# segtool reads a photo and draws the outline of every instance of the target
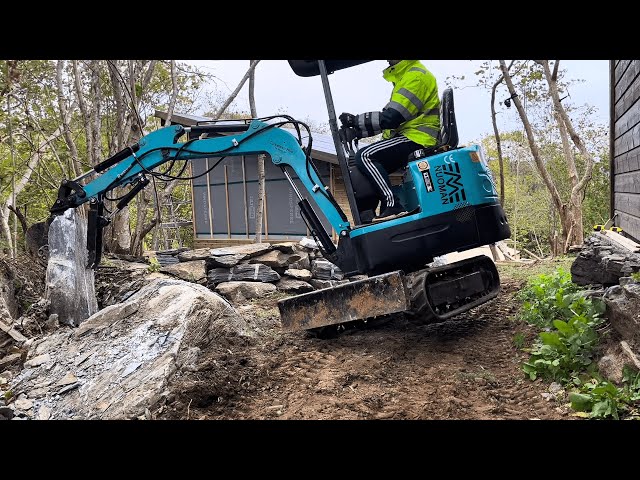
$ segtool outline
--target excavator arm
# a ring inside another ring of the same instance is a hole
[[[273,163],[281,168],[298,197],[301,213],[310,231],[322,247],[323,251],[329,254],[335,252],[335,247],[308,200],[307,196],[314,200],[335,231],[347,236],[351,227],[344,213],[322,181],[309,156],[310,148],[302,146],[300,139],[281,127],[293,120],[274,123],[253,119],[250,123],[201,125],[190,127],[175,125],[164,127],[143,137],[134,145],[125,149],[97,165],[90,171],[73,180],[63,180],[58,192],[58,197],[50,210],[53,215],[60,215],[70,208],[75,208],[87,202],[89,207],[87,247],[89,252],[88,266],[93,268],[99,263],[102,247],[102,228],[109,224],[111,217],[126,206],[148,183],[156,168],[164,164],[210,157],[223,157],[262,154],[268,154]],[[134,185],[123,197],[119,198],[114,211],[105,217],[104,200],[108,192],[130,184]],[[288,169],[293,171],[304,187],[304,194],[297,188]],[[199,134],[198,138],[181,142],[177,141],[189,131],[193,134]],[[218,135],[210,139],[206,135]],[[80,183],[90,179],[86,184]]]

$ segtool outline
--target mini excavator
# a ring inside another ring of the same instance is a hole
[[[176,162],[204,158],[267,154],[274,165],[280,167],[296,194],[301,215],[325,258],[339,267],[346,278],[362,275],[367,277],[278,301],[282,328],[287,331],[308,330],[317,333],[335,330],[346,324],[404,312],[424,323],[443,322],[496,297],[501,289],[497,268],[489,257],[482,255],[435,267],[433,258],[453,252],[459,252],[497,242],[510,236],[510,227],[499,201],[494,181],[481,148],[477,145],[459,147],[452,88],[444,89],[440,107],[441,129],[437,145],[412,152],[403,171],[402,184],[393,187],[409,214],[373,223],[361,223],[360,214],[371,206],[375,193],[367,178],[356,167],[354,161],[355,133],[352,128],[337,124],[328,76],[336,71],[364,63],[369,60],[288,60],[290,67],[300,77],[321,76],[330,125],[353,221],[349,220],[326,186],[311,158],[312,136],[307,125],[286,115],[233,121],[226,120],[202,122],[190,127],[171,125],[152,132],[75,179],[62,181],[51,214],[57,215],[88,202],[88,267],[93,268],[99,264],[102,250],[102,231],[112,216],[122,209],[147,185],[159,166],[167,164],[166,174]],[[130,185],[129,191],[119,198],[113,212],[105,212],[104,201],[109,191]],[[320,209],[338,236],[335,244],[320,220],[309,199]],[[302,182],[302,192],[294,183],[291,172]],[[301,128],[305,128],[308,135],[304,146]],[[189,132],[191,140],[178,141]],[[295,129],[284,129],[284,125],[293,125]]]

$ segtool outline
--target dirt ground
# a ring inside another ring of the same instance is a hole
[[[518,306],[513,296],[525,281],[503,275],[501,293],[497,298],[454,320],[434,325],[415,325],[400,315],[383,324],[348,330],[331,339],[319,339],[306,332],[283,333],[279,328],[276,297],[239,308],[260,331],[259,338],[237,343],[224,352],[206,360],[197,373],[185,374],[175,380],[182,394],[173,399],[156,418],[165,419],[423,419],[573,419],[565,400],[545,400],[541,394],[548,392],[549,385],[539,380],[534,382],[525,377],[520,366],[526,354],[517,348],[518,339],[528,345],[535,335],[534,331],[514,319]]]

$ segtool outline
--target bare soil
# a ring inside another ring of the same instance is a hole
[[[497,298],[451,321],[429,325],[415,325],[402,315],[396,316],[384,323],[346,330],[335,338],[320,339],[307,332],[284,333],[280,328],[276,303],[279,296],[238,308],[260,332],[257,338],[238,341],[223,353],[218,352],[206,359],[196,372],[184,372],[175,381],[181,394],[172,399],[156,418],[167,419],[306,419],[571,419],[566,400],[546,400],[541,394],[548,392],[549,385],[539,380],[532,382],[522,373],[521,364],[527,355],[516,345],[530,344],[536,332],[513,318],[519,306],[513,296],[525,281],[503,276],[501,293]]]

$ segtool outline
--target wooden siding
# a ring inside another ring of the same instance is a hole
[[[636,240],[640,239],[640,60],[611,60],[610,65],[611,81],[610,85],[611,95],[610,117],[611,153],[611,192],[612,214],[617,214],[615,224]]]

